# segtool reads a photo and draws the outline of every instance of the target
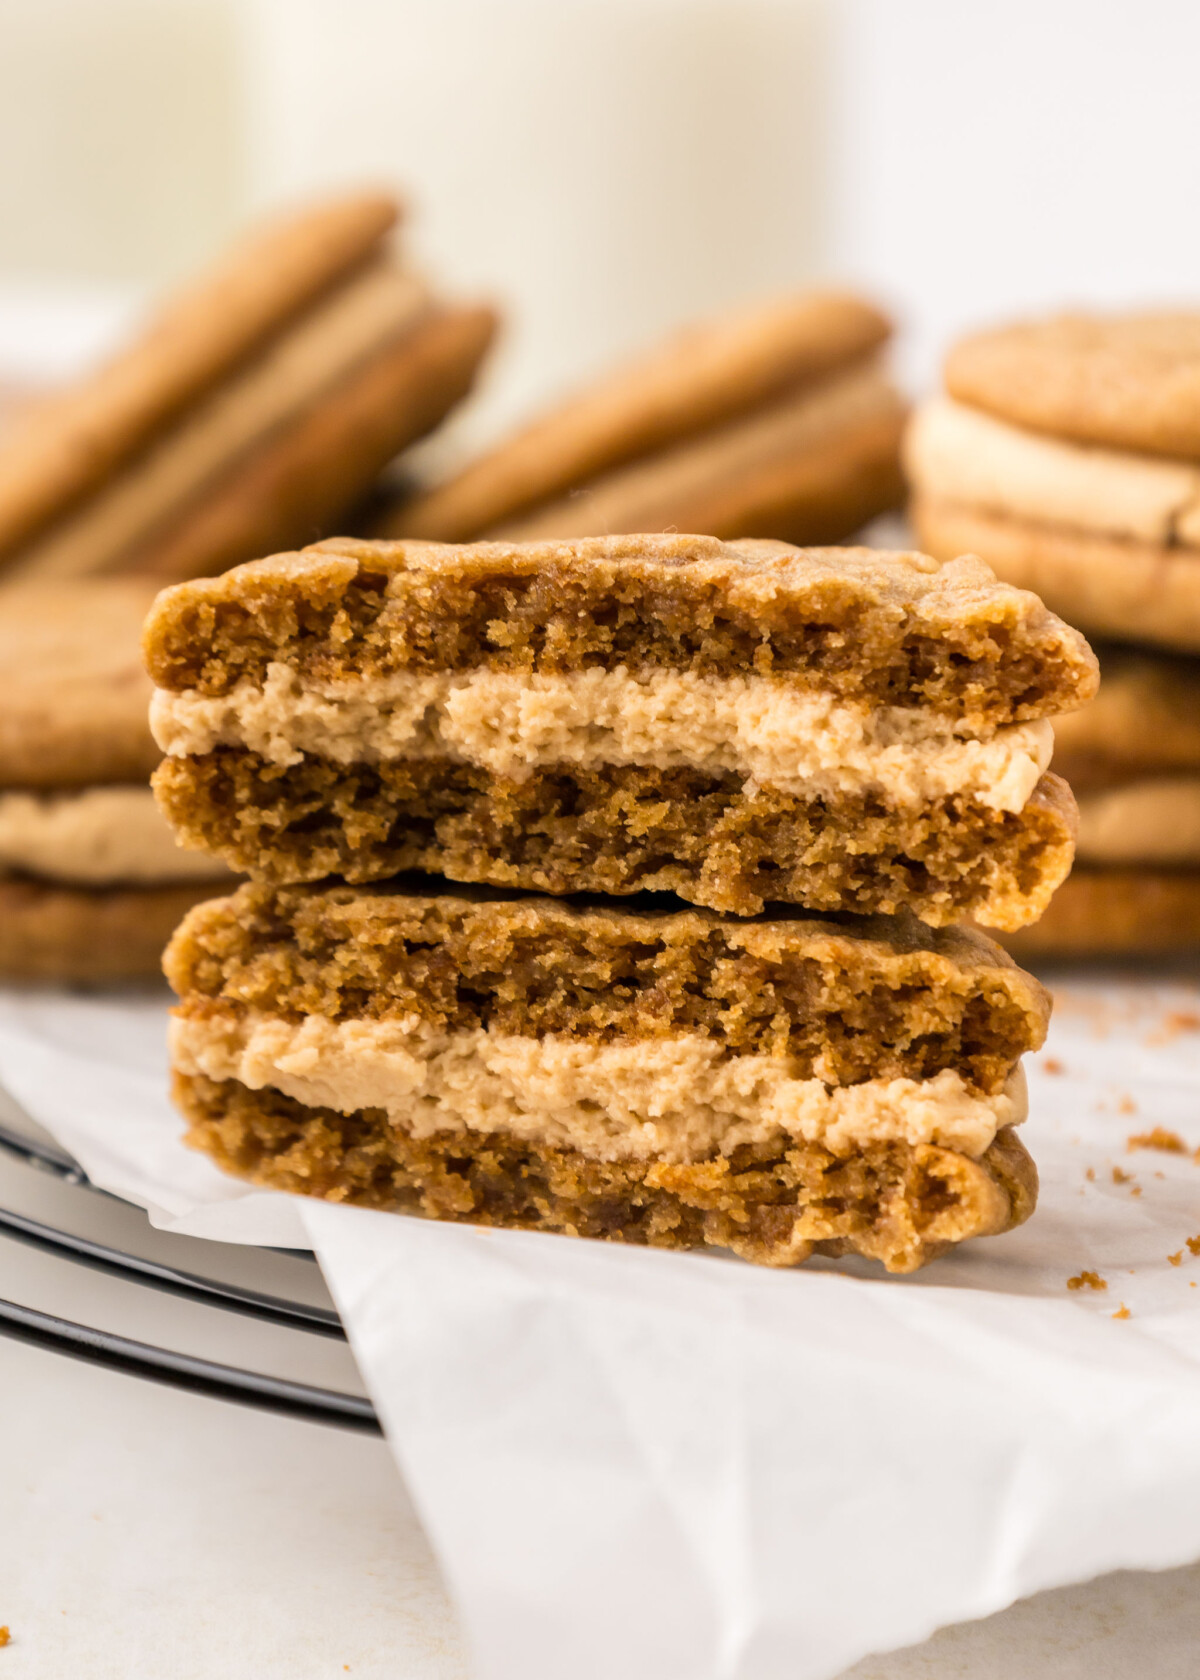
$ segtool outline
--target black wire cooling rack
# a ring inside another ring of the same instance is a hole
[[[0,1333],[26,1343],[111,1369],[216,1398],[362,1432],[382,1433],[378,1417],[368,1399],[201,1358],[127,1338],[0,1298]],[[345,1330],[334,1310],[289,1300],[200,1276],[104,1244],[0,1207],[0,1237],[21,1242],[56,1257],[138,1285],[289,1329],[345,1341]],[[0,1152],[92,1194],[107,1196],[68,1154],[0,1122]]]

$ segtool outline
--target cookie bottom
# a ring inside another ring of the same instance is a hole
[[[1134,868],[1077,868],[1056,894],[1038,923],[1000,938],[1007,949],[1019,959],[1046,955],[1079,956],[1149,956],[1200,950],[1200,870],[1157,871]]]
[[[98,889],[59,886],[10,877],[0,879],[0,977],[2,981],[94,984],[160,980],[163,950],[179,922],[193,906],[228,889],[228,882],[191,883],[177,886],[121,887]]]
[[[1037,523],[933,497],[917,495],[908,510],[919,546],[942,561],[969,552],[984,559],[1004,582],[1038,593],[1051,610],[1090,634],[1150,642],[1178,651],[1200,652],[1200,549],[1162,545]]]
[[[815,1143],[767,1153],[750,1149],[693,1163],[600,1162],[575,1152],[518,1143],[500,1134],[439,1134],[416,1140],[391,1126],[384,1111],[367,1109],[348,1115],[304,1105],[274,1090],[175,1073],[174,1097],[190,1125],[186,1140],[231,1173],[266,1186],[342,1202],[457,1222],[562,1233],[661,1248],[721,1247],[759,1265],[792,1266],[813,1256],[855,1253],[880,1261],[891,1272],[912,1272],[966,1238],[1005,1232],[1029,1218],[1037,1200],[1037,1170],[1010,1126],[1002,1129],[981,1159],[932,1145],[878,1144],[842,1160]]]
[[[356,883],[421,869],[447,878],[551,893],[672,891],[689,902],[740,915],[758,914],[767,902],[799,904],[816,911],[893,912],[909,907],[930,925],[947,925],[970,915],[989,927],[1016,928],[1036,918],[1071,866],[1075,824],[1074,801],[1062,779],[1046,774],[1019,815],[952,798],[912,811],[896,811],[867,796],[807,800],[766,786],[750,792],[739,776],[619,766],[553,766],[518,782],[457,761],[419,759],[343,765],[315,757],[281,768],[244,749],[221,749],[200,757],[165,760],[153,779],[160,803],[181,839],[263,879],[287,883],[337,876]]]

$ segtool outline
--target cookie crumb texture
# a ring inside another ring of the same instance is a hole
[[[740,915],[756,914],[769,902],[798,903],[816,911],[895,912],[907,905],[933,926],[973,917],[988,926],[1014,930],[1036,920],[1070,869],[1075,835],[1075,807],[1066,783],[1046,773],[1021,813],[1002,812],[958,796],[913,811],[897,810],[868,795],[815,800],[744,782],[739,775],[634,766],[554,766],[517,781],[469,764],[437,759],[343,764],[308,755],[297,765],[280,766],[246,750],[220,749],[202,756],[164,760],[153,781],[161,807],[184,845],[207,850],[239,871],[282,884],[338,876],[353,882],[380,880],[406,870],[424,870],[456,879],[553,893],[670,891],[693,903]]]
[[[165,963],[185,1021],[201,1025],[268,1017],[291,1022],[408,1023],[600,1044],[663,1044],[682,1033],[702,1036],[725,1058],[767,1053],[800,1078],[815,1075],[836,1089],[879,1078],[933,1079],[949,1068],[981,1096],[1003,1091],[1020,1056],[1043,1042],[1049,1002],[1042,988],[984,937],[959,929],[932,931],[910,916],[837,923],[797,914],[734,923],[702,910],[629,909],[486,893],[428,896],[400,889],[247,887],[192,912],[174,938]],[[780,1132],[693,1158],[606,1156],[497,1129],[432,1129],[418,1136],[386,1108],[335,1109],[306,1102],[277,1088],[176,1068],[175,1096],[189,1123],[189,1140],[233,1174],[290,1191],[444,1219],[554,1231],[664,1247],[719,1246],[762,1264],[792,1265],[817,1253],[860,1253],[907,1272],[968,1237],[1006,1230],[1033,1211],[1037,1176],[1010,1126],[1001,1127],[977,1153],[894,1137],[834,1147]]]
[[[163,592],[148,620],[144,647],[150,674],[160,689],[226,695],[243,679],[262,684],[273,662],[323,681],[412,670],[572,671],[594,666],[660,667],[714,675],[786,675],[828,691],[881,704],[931,707],[976,729],[1050,716],[1090,700],[1097,686],[1097,664],[1085,641],[1031,595],[998,583],[989,568],[971,557],[941,563],[919,554],[853,549],[799,549],[763,539],[726,544],[705,536],[654,535],[521,543],[328,542],[296,554],[282,554]]]
[[[841,1161],[819,1145],[802,1145],[777,1154],[754,1151],[692,1163],[599,1162],[575,1152],[518,1144],[499,1134],[473,1138],[468,1149],[461,1134],[413,1139],[390,1125],[384,1110],[363,1110],[350,1115],[303,1105],[276,1091],[176,1074],[173,1094],[188,1122],[187,1142],[209,1154],[225,1170],[265,1186],[385,1210],[404,1211],[442,1220],[562,1233],[663,1248],[721,1247],[760,1265],[791,1266],[813,1256],[855,1253],[881,1261],[890,1272],[911,1272],[967,1238],[1003,1232],[1027,1219],[1036,1201],[1036,1175],[1032,1162],[1011,1128],[1003,1128],[980,1160],[935,1146],[877,1145]]]

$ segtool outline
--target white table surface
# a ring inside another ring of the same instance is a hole
[[[361,1680],[468,1680],[469,1656],[422,1528],[382,1441],[184,1393],[0,1339],[0,1624],[10,1626],[12,1643],[0,1651],[0,1680],[306,1680],[350,1674]],[[1155,1575],[1123,1574],[1041,1595],[985,1621],[945,1630],[919,1648],[862,1662],[852,1680],[1188,1680],[1200,1672],[1200,1569],[1199,1565]],[[133,1336],[343,1389],[359,1387],[351,1358],[342,1344],[287,1332],[131,1287],[13,1244],[0,1241],[0,1294]],[[154,1234],[137,1211],[66,1187],[0,1158],[0,1203],[172,1262],[299,1298],[322,1299],[320,1282],[310,1262]]]

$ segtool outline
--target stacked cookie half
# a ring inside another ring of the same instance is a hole
[[[946,362],[947,393],[921,406],[905,445],[915,493],[912,515],[920,541],[936,556],[974,550],[1013,584],[1036,590],[1058,613],[1111,644],[1101,648],[1102,688],[1094,706],[1059,725],[1056,762],[1080,799],[1079,866],[1043,920],[1020,936],[1019,950],[1145,953],[1200,945],[1200,490],[1200,315],[1068,317],[984,334],[957,345]]]
[[[167,971],[181,998],[173,1028],[175,1089],[194,1143],[254,1181],[368,1205],[676,1247],[710,1243],[771,1265],[853,1250],[907,1271],[964,1237],[1007,1229],[1031,1211],[1037,1179],[1012,1127],[1024,1116],[1020,1055],[1042,1042],[1048,1003],[1040,987],[962,918],[1014,929],[1036,916],[1071,865],[1074,813],[1068,790],[1046,770],[1052,717],[1091,697],[1096,667],[1087,645],[1031,596],[998,584],[982,563],[676,535],[521,544],[330,543],[165,591],[146,625],[162,806],[182,839],[251,874],[254,884],[190,913],[168,951]]]

